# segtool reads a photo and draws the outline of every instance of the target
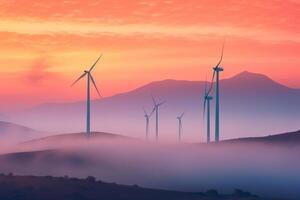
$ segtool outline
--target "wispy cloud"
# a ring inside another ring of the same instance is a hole
[[[4,20],[0,20],[0,32],[9,32],[21,34],[38,35],[69,34],[90,37],[101,35],[124,36],[136,36],[140,35],[148,37],[154,37],[158,38],[163,37],[182,37],[194,40],[202,39],[202,37],[209,35],[213,35],[221,37],[225,36],[246,38],[268,42],[278,42],[287,41],[300,42],[300,35],[296,33],[285,32],[284,30],[252,29],[232,26],[217,26],[209,25],[205,26],[195,25],[189,25],[185,26],[181,25],[173,25],[173,26],[154,24],[135,24],[117,25],[107,24],[71,22],[38,21],[26,21]]]
[[[51,72],[51,70],[52,66],[49,63],[45,58],[40,58],[35,60],[34,60],[28,71],[26,71],[23,75],[23,77],[28,84],[35,86],[40,86],[44,84],[46,80],[47,81],[50,80],[58,76],[59,75],[55,72]]]
[[[175,36],[186,37],[193,39],[197,39],[200,35],[231,35],[235,36],[268,41],[281,41],[287,38],[291,41],[299,41],[300,5],[293,1],[280,1],[272,0],[266,1],[256,0],[250,1],[230,0],[226,1],[212,0],[191,0],[183,2],[180,0],[165,0],[159,1],[153,0],[111,1],[100,1],[90,0],[82,1],[78,0],[70,1],[54,1],[50,2],[47,0],[36,1],[32,0],[20,0],[19,4],[23,6],[18,6],[12,1],[5,1],[0,4],[0,32],[14,32],[24,34],[74,34],[88,36],[95,34],[128,35],[140,34],[153,37]]]

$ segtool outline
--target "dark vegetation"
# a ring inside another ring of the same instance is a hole
[[[9,175],[0,174],[0,199],[11,200],[94,200],[98,199],[113,200],[190,200],[262,200],[264,199],[251,194],[251,193],[236,189],[233,194],[226,195],[220,194],[215,190],[208,190],[207,192],[199,193],[194,193],[171,191],[152,189],[148,189],[142,188],[136,185],[130,186],[120,185],[113,183],[105,183],[101,181],[97,181],[94,177],[90,176],[85,179],[71,178],[67,176],[63,177],[57,177],[47,176],[43,177],[31,176],[16,176],[10,173]]]

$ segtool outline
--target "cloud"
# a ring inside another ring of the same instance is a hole
[[[21,34],[50,34],[54,35],[61,34],[71,34],[87,36],[100,35],[124,35],[129,36],[138,35],[156,37],[164,37],[174,36],[187,37],[193,39],[197,39],[204,35],[226,35],[270,41],[281,41],[287,38],[291,41],[299,42],[299,5],[290,1],[284,2],[272,0],[268,1],[263,1],[257,0],[249,1],[230,0],[222,2],[217,0],[191,0],[183,3],[179,0],[168,0],[164,1],[146,0],[133,0],[129,2],[120,3],[113,1],[102,1],[98,2],[91,0],[82,1],[78,0],[70,1],[55,1],[51,2],[44,0],[38,1],[28,0],[20,0],[22,6],[16,7],[15,4],[9,1],[2,3],[0,7],[0,32],[13,32]]]
[[[93,37],[101,35],[103,36],[108,35],[117,37],[118,36],[135,37],[140,36],[156,38],[161,38],[176,37],[187,38],[193,40],[199,40],[208,35],[213,36],[213,35],[221,37],[225,36],[245,38],[257,40],[265,42],[283,42],[287,41],[300,42],[299,34],[285,31],[283,30],[262,29],[257,29],[226,25],[227,26],[204,25],[170,25],[148,24],[108,24],[73,22],[38,21],[27,21],[5,20],[0,20],[0,32],[7,32],[30,35],[58,35],[60,34],[75,35],[87,37]]]
[[[49,63],[45,58],[40,58],[35,60],[34,60],[29,70],[25,72],[24,77],[27,83],[28,83],[31,85],[38,86],[42,85],[47,81],[57,76],[57,73],[49,71],[52,67]]]

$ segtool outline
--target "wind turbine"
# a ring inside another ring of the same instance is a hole
[[[155,110],[154,107],[152,111],[149,115],[145,109],[143,109],[144,111],[144,115],[146,122],[146,139],[148,139],[149,131],[149,122],[150,118]]]
[[[153,96],[151,96],[153,101],[154,106],[153,110],[155,110],[156,118],[156,142],[158,142],[158,130],[159,132],[158,127],[159,112],[159,108],[163,103],[164,105],[165,101],[158,103],[156,101]]]
[[[214,70],[212,80],[211,86],[209,90],[209,94],[210,93],[215,76],[216,76],[216,101],[215,118],[215,142],[219,142],[220,125],[219,116],[219,82],[219,73],[225,70],[221,67],[220,66],[221,63],[223,58],[224,47],[224,43],[223,43],[220,60],[219,61],[215,67],[212,69]]]
[[[87,76],[87,96],[86,107],[87,105],[86,112],[86,136],[89,137],[90,137],[91,132],[90,129],[90,81],[92,81],[92,83],[96,90],[99,96],[101,97],[101,95],[97,87],[91,72],[95,67],[100,58],[101,58],[102,54],[101,54],[96,61],[90,68],[89,70],[84,70],[84,73],[77,79],[73,82],[71,86],[75,85],[79,80],[86,76]]]
[[[203,114],[203,118],[205,121],[205,117],[206,105],[207,107],[207,143],[211,142],[210,141],[210,101],[214,98],[211,96],[209,96],[209,91],[207,89],[207,80],[205,84],[205,89],[204,104]]]
[[[184,115],[184,113],[181,114],[181,115],[177,117],[179,125],[178,123],[179,127],[178,128],[179,133],[178,138],[179,144],[181,142],[181,138],[182,126],[182,118]]]

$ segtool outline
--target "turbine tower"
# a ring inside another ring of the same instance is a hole
[[[220,60],[219,61],[215,67],[212,69],[214,70],[212,80],[211,86],[209,92],[210,93],[215,76],[216,78],[216,89],[215,87],[216,93],[216,101],[215,118],[215,142],[219,143],[220,131],[219,110],[219,75],[224,69],[221,67],[220,66],[221,63],[223,58],[224,47],[224,43],[223,43]]]
[[[156,142],[158,142],[158,136],[159,128],[158,130],[159,115],[159,108],[163,103],[164,105],[165,101],[158,103],[156,101],[152,95],[152,98],[154,106],[153,110],[155,110],[156,118]]]
[[[203,118],[205,121],[205,117],[206,105],[207,107],[207,143],[211,142],[210,141],[210,101],[214,98],[211,96],[209,96],[209,91],[207,89],[207,80],[205,84],[205,89],[204,104],[203,114]]]
[[[152,111],[149,115],[145,109],[143,109],[144,111],[144,115],[146,122],[146,140],[148,140],[149,132],[149,124],[150,118],[155,110],[154,107]]]
[[[86,76],[87,76],[87,90],[86,113],[86,136],[89,137],[90,137],[91,132],[90,129],[90,81],[92,81],[92,83],[96,90],[99,96],[101,97],[101,95],[97,87],[91,72],[95,67],[97,63],[101,57],[103,55],[100,55],[96,61],[90,68],[89,70],[85,70],[83,74],[77,79],[73,82],[71,86],[75,85],[79,80]]]
[[[181,115],[177,117],[179,125],[178,123],[179,127],[178,125],[178,134],[179,132],[178,138],[179,144],[181,142],[181,138],[182,128],[182,118],[184,115],[184,113],[181,114]]]

